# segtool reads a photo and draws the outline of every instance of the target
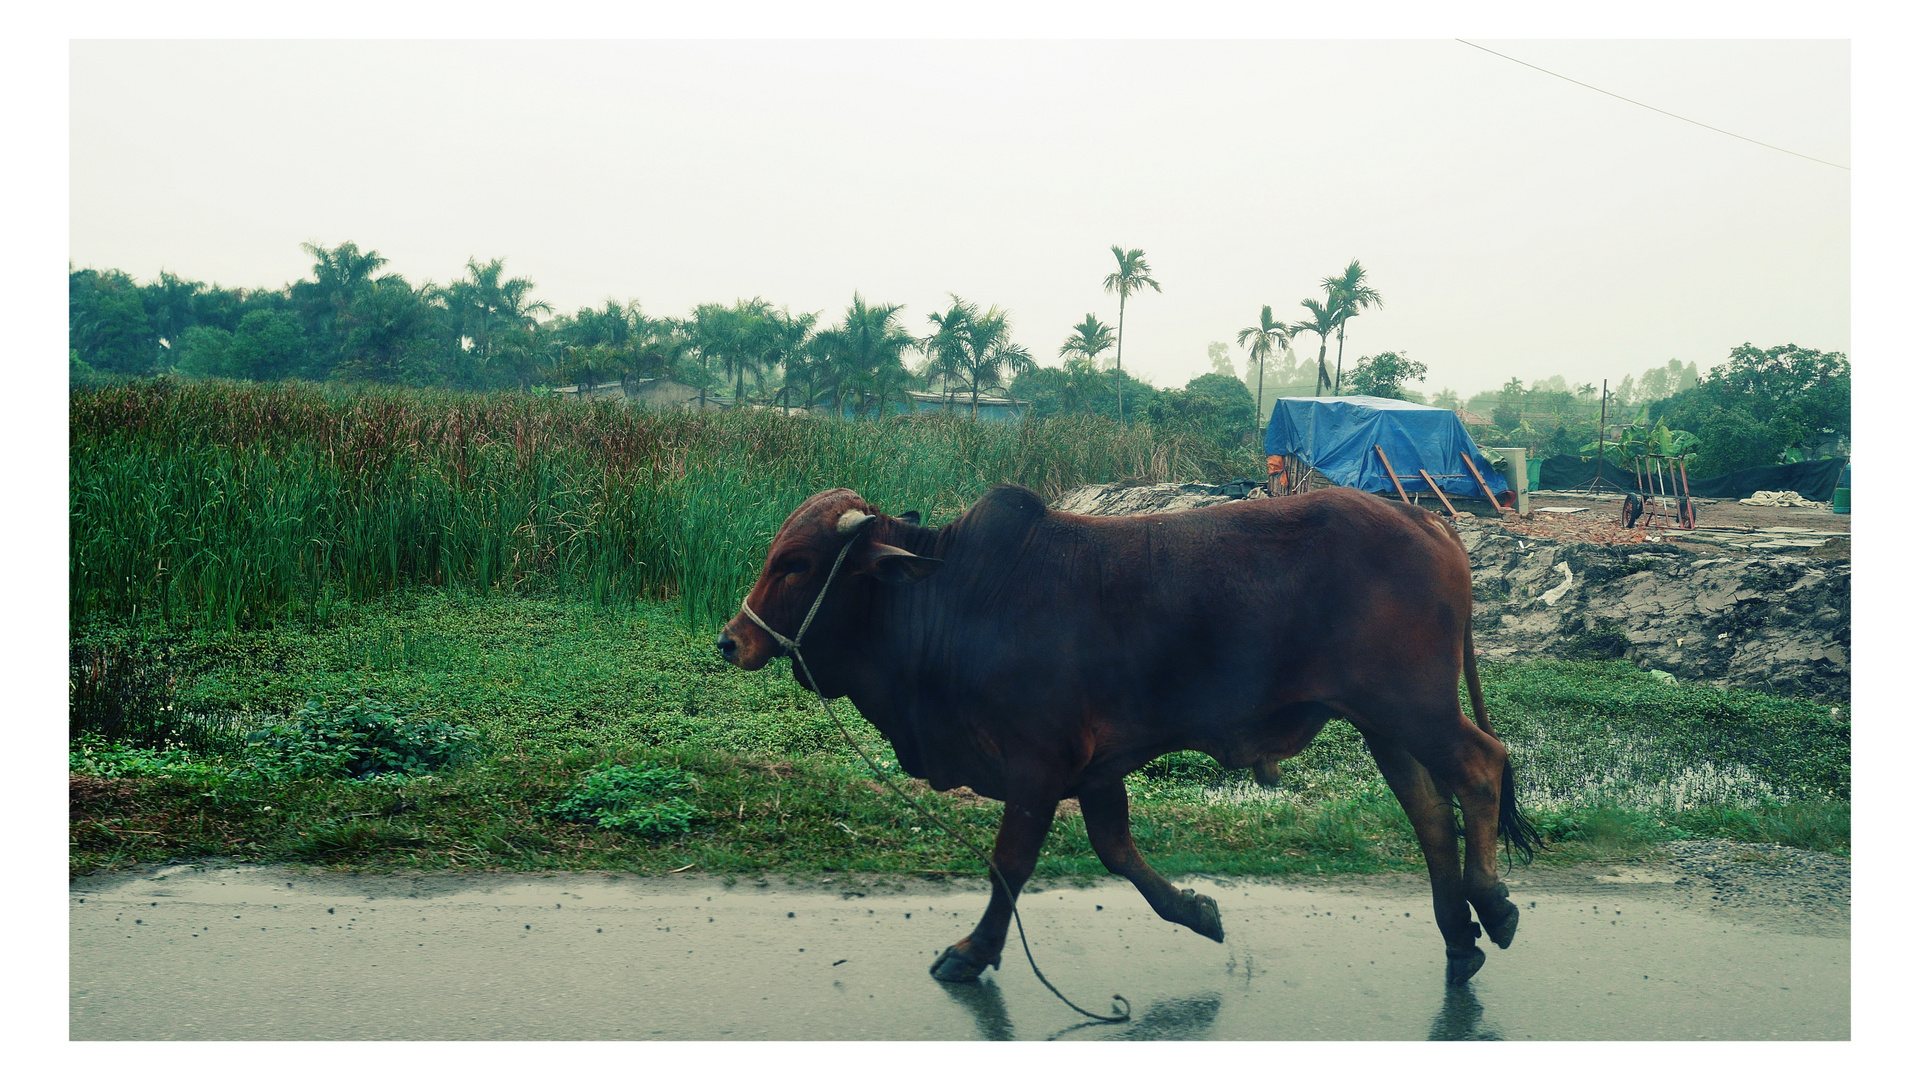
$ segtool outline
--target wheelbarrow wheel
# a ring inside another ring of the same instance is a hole
[[[1644,505],[1642,500],[1637,494],[1629,493],[1623,502],[1621,514],[1621,523],[1623,527],[1630,528],[1634,525],[1643,513]]]

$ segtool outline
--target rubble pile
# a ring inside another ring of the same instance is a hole
[[[1648,541],[1647,529],[1622,527],[1617,517],[1590,512],[1567,514],[1536,513],[1527,518],[1511,515],[1502,523],[1506,530],[1517,535],[1568,542],[1604,544],[1636,544]]]
[[[1083,486],[1064,493],[1052,504],[1052,508],[1063,512],[1100,516],[1121,516],[1178,511],[1233,501],[1229,496],[1197,493],[1185,490],[1189,485],[1121,481],[1112,484]]]
[[[1659,543],[1616,545],[1559,542],[1528,537],[1463,519],[1456,526],[1468,551],[1475,578],[1475,643],[1482,655],[1495,659],[1619,657],[1690,680],[1786,695],[1845,700],[1850,696],[1850,563],[1811,557],[1797,550],[1740,551],[1726,556]]]

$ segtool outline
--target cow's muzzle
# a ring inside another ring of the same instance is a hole
[[[725,625],[715,640],[715,646],[723,660],[747,671],[758,671],[774,658],[789,654],[786,648],[763,633],[743,616],[737,616]]]

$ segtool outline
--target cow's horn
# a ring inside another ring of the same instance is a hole
[[[853,509],[849,509],[842,514],[838,520],[836,527],[837,533],[842,536],[852,536],[868,523],[874,519],[874,515],[869,514]]]

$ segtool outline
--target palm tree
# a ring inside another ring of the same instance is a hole
[[[1067,337],[1057,352],[1060,357],[1079,357],[1087,364],[1097,369],[1099,356],[1115,344],[1114,329],[1099,321],[1093,313],[1088,313],[1084,321],[1073,327],[1074,333]]]
[[[759,297],[748,301],[736,301],[720,328],[724,336],[720,351],[723,371],[734,380],[733,402],[736,407],[744,401],[744,380],[749,373],[755,374],[757,382],[769,366],[768,353],[774,345],[771,303]]]
[[[707,391],[713,380],[712,369],[715,360],[723,362],[732,335],[731,324],[733,316],[731,310],[724,305],[714,302],[704,302],[695,306],[686,327],[692,351],[698,357],[700,368],[698,379],[700,386],[698,408],[705,410]]]
[[[419,339],[430,333],[437,316],[436,302],[441,294],[430,281],[415,289],[397,275],[388,275],[376,280],[359,293],[339,320],[343,331],[341,358],[330,375],[388,383],[419,382],[431,375],[417,351]]]
[[[1034,370],[1036,365],[1027,349],[1011,341],[1009,314],[994,306],[985,313],[969,319],[962,335],[963,376],[972,400],[972,416],[978,418],[978,400],[982,389],[1002,389],[1003,370],[1015,376]]]
[[[1142,249],[1123,250],[1118,244],[1111,247],[1119,268],[1104,279],[1104,289],[1109,292],[1117,292],[1120,298],[1119,328],[1116,339],[1116,397],[1120,418],[1124,419],[1124,403],[1122,391],[1124,316],[1125,303],[1128,296],[1150,286],[1158,293],[1162,287],[1152,277]]]
[[[372,286],[374,273],[389,262],[373,250],[363,252],[349,240],[332,249],[310,243],[301,243],[302,250],[315,259],[312,282],[300,281],[290,288],[291,297],[302,313],[308,332],[316,335],[331,352],[325,366],[330,367],[341,358],[345,334],[344,315],[356,297]]]
[[[1339,313],[1337,366],[1334,381],[1334,392],[1337,397],[1343,372],[1344,332],[1347,320],[1367,308],[1385,306],[1379,292],[1365,284],[1365,271],[1355,258],[1340,275],[1323,279],[1322,285],[1328,292],[1328,306]]]
[[[1263,305],[1258,323],[1238,331],[1237,344],[1248,348],[1250,361],[1254,364],[1257,373],[1255,399],[1254,434],[1257,442],[1264,398],[1264,371],[1270,357],[1282,350],[1290,343],[1291,334],[1287,326],[1274,320],[1271,305]]]
[[[951,395],[953,385],[962,381],[966,359],[965,354],[967,329],[977,315],[977,307],[964,301],[956,295],[950,294],[953,303],[945,313],[931,313],[927,320],[935,326],[935,332],[916,342],[917,347],[928,359],[921,372],[929,381],[930,389],[936,381]]]
[[[492,367],[502,357],[514,363],[522,392],[529,388],[531,372],[523,338],[533,327],[535,313],[551,314],[551,304],[528,299],[535,284],[527,278],[503,279],[503,259],[496,258],[483,266],[471,257],[467,265],[468,278],[449,285],[445,295],[464,336],[471,341],[483,367]]]
[[[1063,366],[1065,380],[1062,390],[1062,407],[1069,410],[1076,404],[1084,406],[1087,415],[1092,415],[1092,401],[1098,391],[1099,375],[1096,365],[1084,355],[1075,354],[1067,357]]]
[[[644,316],[634,305],[636,343],[633,353],[631,371],[634,376],[644,378],[667,377],[687,377],[684,372],[692,347],[691,336],[684,321],[670,316],[654,318]]]
[[[856,394],[856,411],[863,415],[870,397],[883,414],[887,402],[898,398],[907,373],[901,363],[902,354],[917,341],[898,324],[897,317],[904,305],[870,305],[856,292],[842,324],[816,335],[832,380],[836,411],[848,393]]]
[[[1325,350],[1328,338],[1336,334],[1340,323],[1340,316],[1338,310],[1322,304],[1312,298],[1301,300],[1301,305],[1309,310],[1313,318],[1296,323],[1288,328],[1290,333],[1312,332],[1319,336],[1320,341],[1315,388],[1315,396],[1319,396],[1323,387],[1331,383],[1324,365]]]
[[[803,313],[796,316],[784,308],[768,315],[765,345],[762,358],[766,370],[777,366],[781,369],[782,383],[777,392],[786,405],[791,406],[790,388],[795,377],[803,374],[809,357],[808,345],[819,313]]]

